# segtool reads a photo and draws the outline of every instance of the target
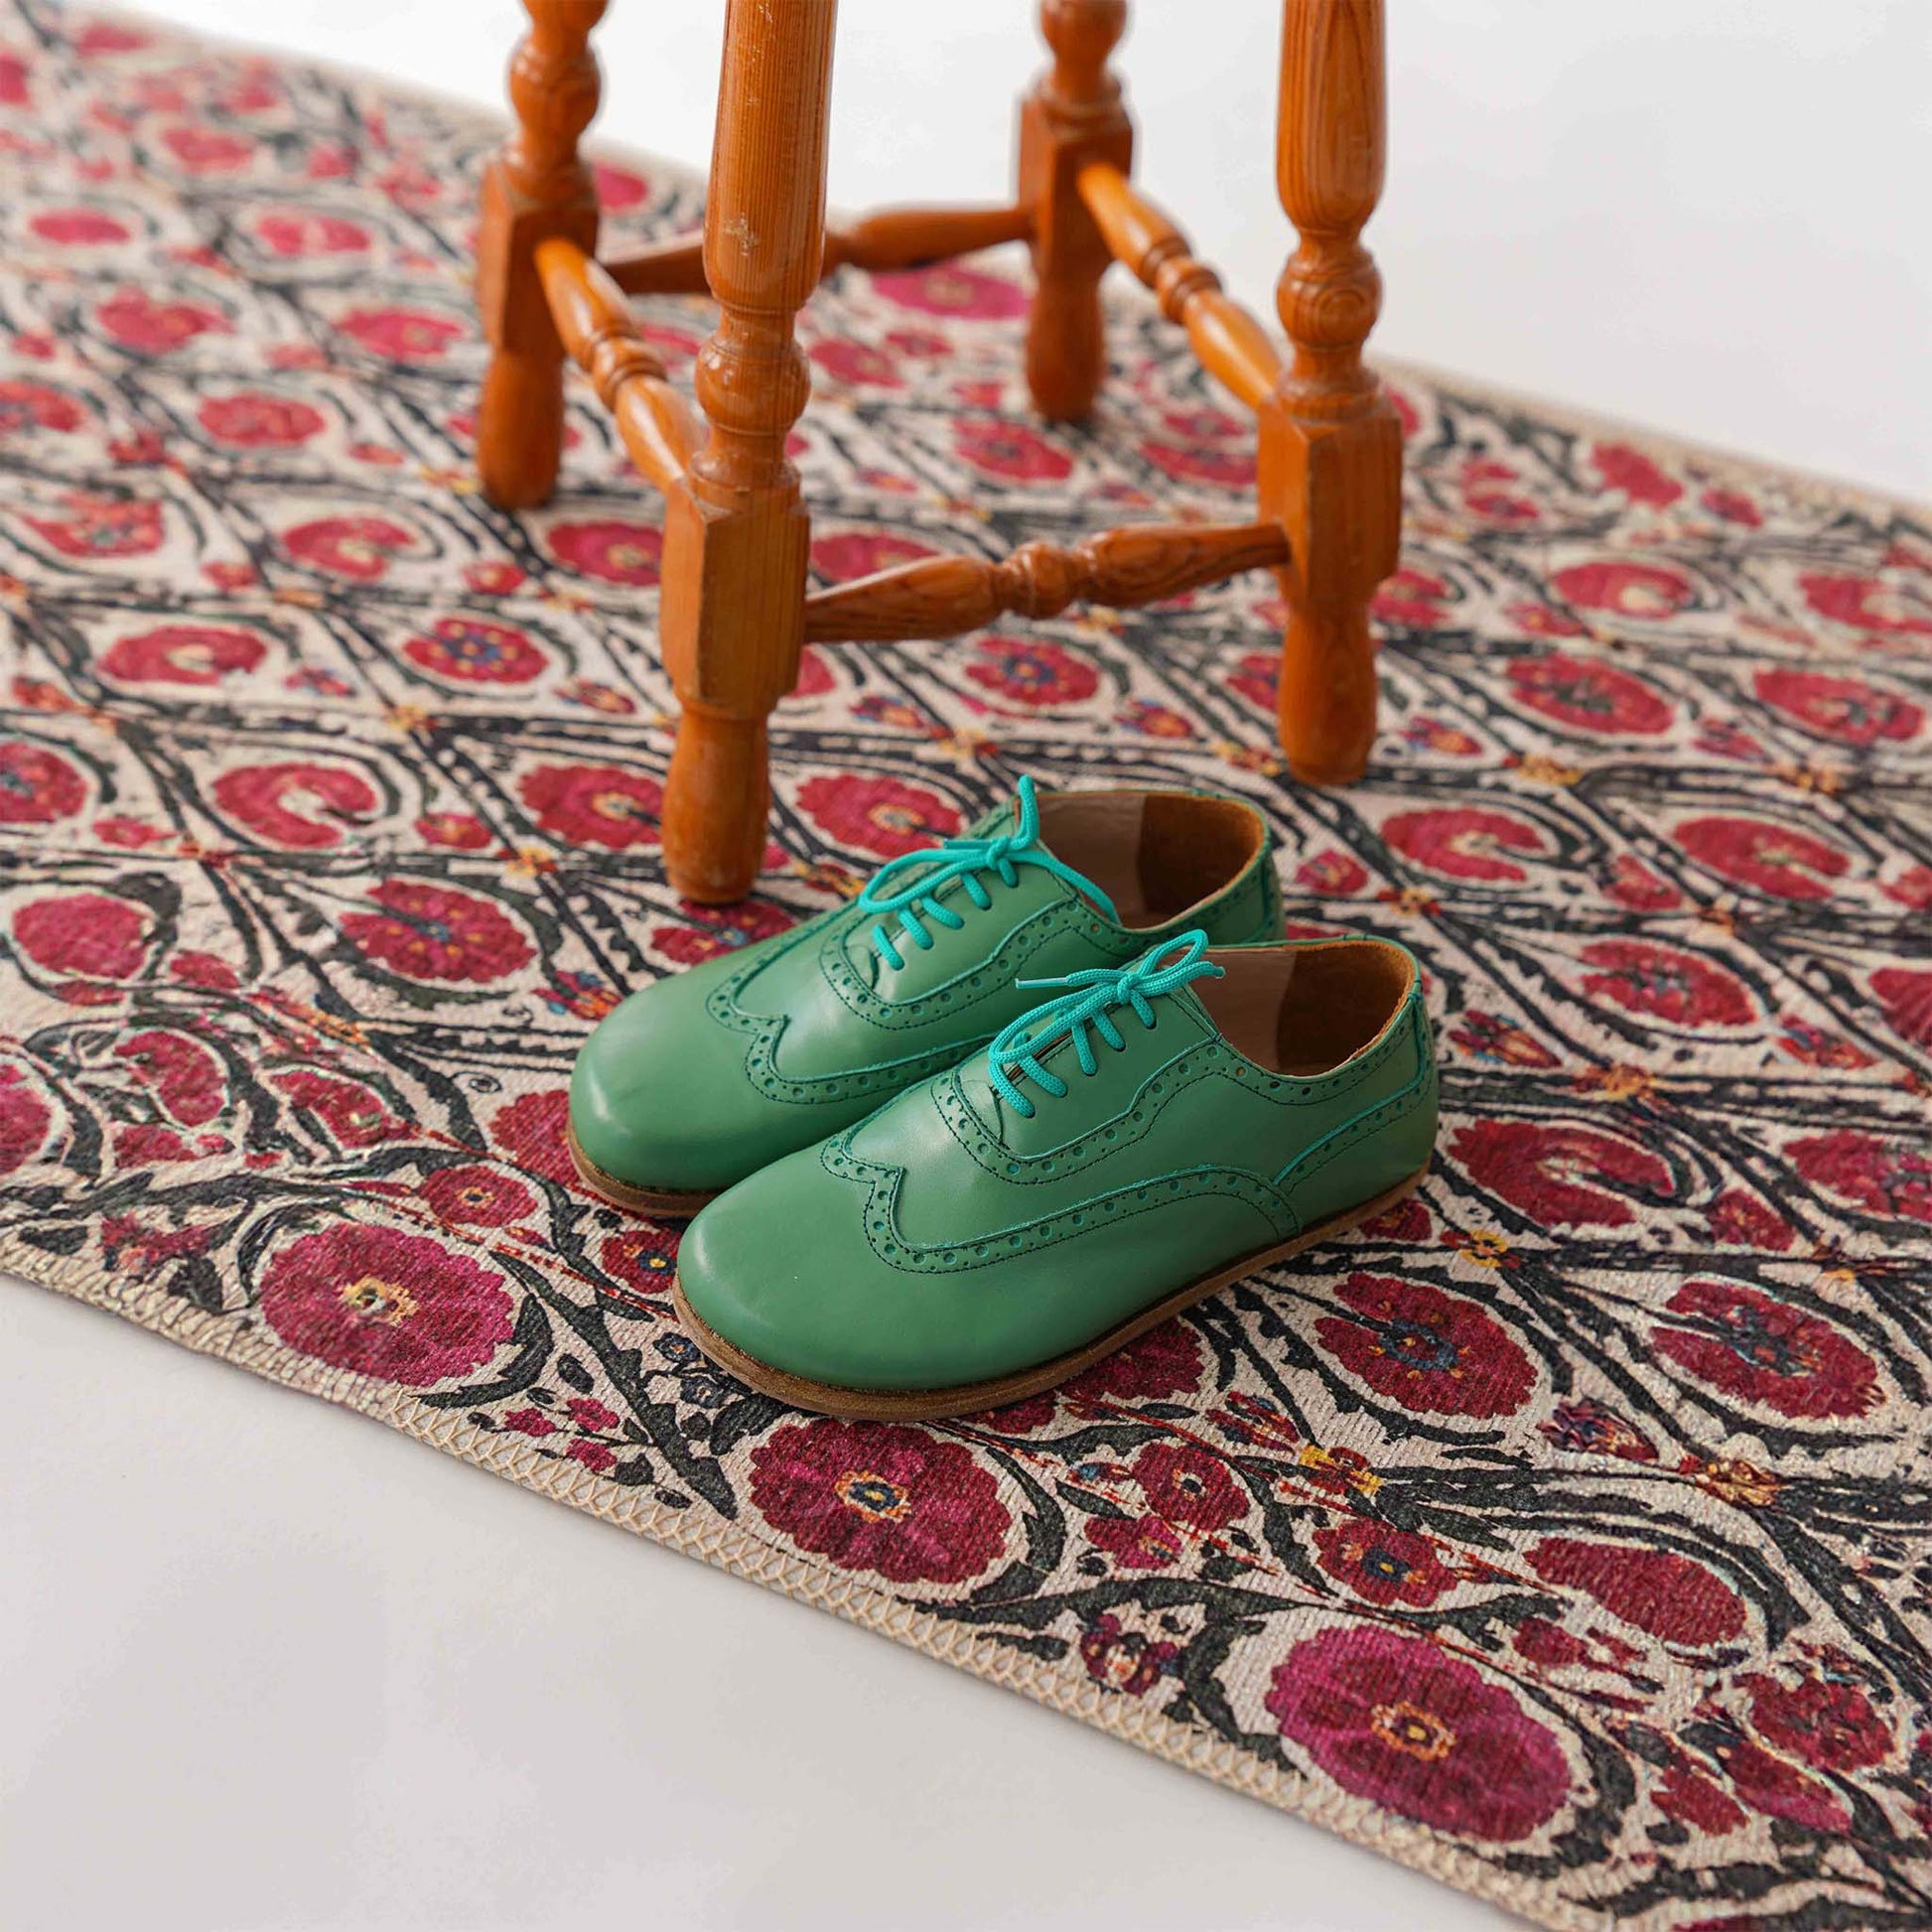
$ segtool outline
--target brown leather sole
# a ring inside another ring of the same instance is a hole
[[[657,1217],[690,1218],[716,1196],[716,1191],[650,1189],[623,1182],[602,1171],[583,1153],[573,1129],[566,1125],[567,1146],[580,1177],[591,1191],[610,1204],[626,1211]]]
[[[1422,1182],[1426,1168],[1381,1195],[1309,1228],[1291,1241],[1251,1254],[1179,1290],[1081,1348],[1013,1374],[935,1390],[864,1390],[817,1382],[766,1365],[720,1336],[693,1312],[674,1275],[671,1294],[681,1325],[714,1362],[754,1388],[787,1404],[849,1420],[911,1422],[945,1419],[998,1408],[1053,1388],[1155,1326],[1246,1275],[1307,1250],[1399,1204]]]

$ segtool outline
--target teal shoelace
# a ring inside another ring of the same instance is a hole
[[[867,911],[897,916],[897,935],[884,917],[872,927],[872,943],[894,970],[905,965],[899,942],[904,939],[921,950],[930,950],[936,940],[926,921],[954,930],[964,926],[964,916],[938,896],[957,881],[976,909],[989,910],[993,900],[984,879],[997,876],[1008,888],[1017,885],[1021,866],[1035,867],[1050,873],[1099,905],[1118,924],[1118,914],[1108,896],[1038,843],[1039,817],[1033,778],[1023,775],[1019,787],[1019,814],[1014,830],[995,838],[949,838],[934,849],[901,855],[883,866],[859,895],[858,904]]]
[[[1033,1118],[1037,1108],[1012,1077],[1019,1073],[1055,1099],[1070,1092],[1069,1084],[1042,1064],[1040,1055],[1070,1036],[1081,1072],[1092,1076],[1099,1066],[1089,1033],[1097,1033],[1113,1050],[1124,1050],[1127,1041],[1112,1018],[1113,1010],[1130,1009],[1149,1031],[1158,1023],[1153,1001],[1200,979],[1224,976],[1224,969],[1204,958],[1209,941],[1204,931],[1195,928],[1154,948],[1125,969],[1083,969],[1061,978],[1018,981],[1023,988],[1064,987],[1071,990],[1027,1012],[1001,1032],[988,1047],[989,1078],[994,1091],[1025,1118]]]

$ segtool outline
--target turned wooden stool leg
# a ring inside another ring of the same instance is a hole
[[[479,311],[492,350],[478,406],[477,465],[483,492],[498,507],[516,509],[543,502],[551,492],[558,472],[564,425],[562,351],[535,266],[535,248],[545,239],[564,236],[590,254],[597,238],[598,207],[592,175],[578,156],[577,142],[598,108],[601,75],[588,37],[605,10],[606,0],[524,0],[533,25],[512,59],[508,84],[518,127],[484,173],[477,276]]]
[[[1380,277],[1358,234],[1377,204],[1383,183],[1385,96],[1382,0],[1286,0],[1277,165],[1281,201],[1301,236],[1278,286],[1278,307],[1295,354],[1260,413],[1260,498],[1263,514],[1280,521],[1291,539],[1292,563],[1282,576],[1289,609],[1280,686],[1280,735],[1292,771],[1307,783],[1339,783],[1362,774],[1375,733],[1376,684],[1367,615],[1374,587],[1397,567],[1400,531],[1402,443],[1399,420],[1359,352],[1380,309]]]
[[[1126,28],[1127,0],[1040,0],[1040,27],[1054,60],[1022,105],[1019,200],[1034,209],[1035,286],[1027,336],[1026,367],[1035,408],[1050,421],[1079,420],[1090,414],[1107,364],[1099,283],[1113,257],[1076,188],[1080,168],[1099,161],[1129,172],[1134,133],[1106,61]]]
[[[704,239],[704,266],[722,314],[696,367],[696,391],[709,423],[708,439],[666,500],[660,632],[664,659],[683,707],[666,792],[663,823],[665,865],[675,889],[695,900],[722,903],[745,896],[758,874],[768,817],[765,717],[795,682],[802,639],[809,525],[785,440],[809,396],[808,364],[793,338],[794,315],[819,280],[823,256],[827,115],[836,0],[730,0]]]

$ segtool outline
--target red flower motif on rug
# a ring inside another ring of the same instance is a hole
[[[424,634],[412,636],[402,645],[406,658],[435,676],[460,684],[526,684],[546,670],[549,659],[525,630],[495,622],[455,617],[438,619]]]
[[[1195,1387],[1202,1369],[1201,1347],[1192,1330],[1180,1321],[1168,1321],[1157,1326],[1073,1377],[1062,1387],[1061,1396],[1068,1401],[1085,1403],[1162,1401]]]
[[[1746,989],[1734,974],[1699,955],[1682,949],[1637,939],[1597,940],[1583,950],[1582,961],[1597,970],[1582,977],[1585,994],[1678,1026],[1744,1027],[1756,1017],[1755,1007]]]
[[[71,396],[47,384],[0,379],[0,436],[16,436],[44,430],[67,434],[80,428],[85,414]]]
[[[217,442],[242,448],[294,448],[320,434],[327,425],[321,410],[301,401],[259,392],[245,391],[206,400],[197,415],[204,429]]]
[[[92,314],[95,325],[121,348],[159,356],[184,346],[205,333],[230,334],[233,326],[219,310],[192,301],[156,304],[145,291],[127,288],[99,305]]]
[[[1882,1010],[1887,1024],[1900,1038],[1916,1046],[1932,1046],[1932,971],[1897,968],[1885,968],[1870,974],[1869,985]]]
[[[798,804],[832,839],[882,859],[897,858],[959,832],[961,822],[957,810],[935,792],[887,777],[811,777],[799,788]]]
[[[1880,1401],[1872,1359],[1832,1323],[1743,1285],[1697,1280],[1682,1286],[1665,1305],[1662,1324],[1652,1329],[1654,1347],[1699,1379],[1730,1395],[1794,1419],[1821,1419],[1864,1415]]]
[[[895,533],[872,530],[846,531],[834,530],[816,535],[811,543],[810,560],[813,572],[829,584],[850,582],[901,564],[919,561],[939,554],[930,546]]]
[[[1040,431],[1003,419],[965,419],[954,425],[954,450],[962,460],[985,474],[1018,483],[1048,483],[1065,481],[1072,473],[1072,459]]]
[[[1688,854],[1724,879],[1772,897],[1789,899],[1822,899],[1831,897],[1831,884],[1850,871],[1848,855],[1827,839],[1773,821],[1727,816],[1708,816],[1681,821],[1674,834]]]
[[[1695,603],[1695,587],[1680,573],[1659,565],[1603,560],[1556,571],[1550,582],[1558,596],[1582,609],[1606,612],[1647,622],[1664,621]]]
[[[359,583],[376,583],[386,575],[389,559],[412,549],[417,542],[410,529],[380,516],[356,515],[317,519],[285,531],[280,541],[294,561],[313,566],[329,574]]]
[[[1852,574],[1814,572],[1801,575],[1800,586],[1811,610],[1835,621],[1881,636],[1932,637],[1932,597],[1921,590],[1916,593],[1874,578]]]
[[[1344,1789],[1410,1819],[1476,1840],[1511,1843],[1528,1838],[1562,1810],[1572,1785],[1569,1765],[1555,1733],[1527,1714],[1512,1694],[1433,1643],[1366,1626],[1329,1629],[1297,1645],[1273,1673],[1265,1705],[1284,1732]]]
[[[652,929],[652,942],[666,957],[687,968],[785,931],[794,921],[785,909],[763,900],[749,899],[729,907],[702,906],[686,901],[680,908],[688,923],[680,925],[661,925]]]
[[[1371,614],[1378,622],[1431,629],[1444,621],[1446,605],[1454,595],[1453,587],[1444,576],[1404,567],[1385,581],[1376,593]]]
[[[1200,1532],[1218,1532],[1248,1512],[1252,1499],[1222,1460],[1190,1446],[1154,1443],[1139,1452],[1129,1470],[1147,1508],[1166,1522]]]
[[[766,1520],[802,1548],[825,1556],[843,1570],[870,1572],[900,1584],[959,1584],[984,1572],[1002,1551],[1010,1519],[993,1477],[962,1445],[897,1426],[821,1420],[779,1428],[754,1451],[751,1467],[751,1498]]]
[[[512,1335],[512,1303],[501,1276],[433,1240],[382,1227],[345,1223],[299,1238],[274,1253],[262,1282],[261,1314],[285,1343],[300,1353],[342,1369],[409,1387],[426,1387],[483,1366]]]
[[[368,896],[380,911],[346,913],[340,922],[343,933],[367,959],[409,979],[453,984],[492,982],[517,971],[535,956],[522,928],[491,901],[475,895],[414,880],[392,879],[372,888]]]
[[[1717,1745],[1716,1755],[1740,1800],[1752,1810],[1810,1832],[1837,1834],[1849,1830],[1852,1816],[1843,1799],[1831,1787],[1746,1737]]]
[[[1534,1220],[1553,1227],[1625,1227],[1638,1219],[1639,1203],[1668,1199],[1674,1190],[1669,1169],[1654,1153],[1618,1136],[1564,1122],[1549,1123],[1488,1119],[1455,1130],[1449,1150],[1476,1183],[1491,1189]]]
[[[578,1179],[565,1137],[568,1115],[568,1091],[560,1087],[521,1095],[498,1109],[489,1120],[490,1140],[529,1174],[571,1185]]]
[[[1336,1360],[1373,1390],[1416,1412],[1485,1420],[1512,1414],[1524,1404],[1535,1382],[1535,1367],[1505,1329],[1478,1306],[1424,1283],[1357,1273],[1348,1277],[1334,1297],[1350,1314],[1321,1316],[1314,1324],[1315,1335]]]
[[[88,786],[71,761],[54,752],[21,740],[0,740],[0,825],[50,824],[77,814],[87,802]]]
[[[1430,1539],[1362,1518],[1346,1518],[1340,1523],[1315,1532],[1313,1540],[1319,1567],[1362,1600],[1382,1606],[1401,1604],[1426,1608],[1457,1584],[1456,1575],[1445,1566]]]
[[[125,1036],[114,1048],[115,1057],[127,1063],[169,1116],[181,1126],[200,1127],[216,1120],[228,1102],[228,1086],[221,1061],[209,1046],[183,1033],[162,1029],[149,1029]]]
[[[520,778],[517,791],[539,829],[572,845],[594,845],[616,850],[657,844],[663,801],[661,784],[653,777],[605,764],[541,765]]]
[[[211,786],[212,799],[232,819],[264,841],[290,849],[326,849],[343,844],[345,823],[352,824],[376,812],[380,802],[376,789],[360,773],[343,766],[292,759],[244,767],[224,773]]]
[[[371,353],[399,362],[412,363],[437,360],[465,332],[464,325],[445,315],[394,308],[375,310],[352,310],[338,319],[338,329]]]
[[[1543,657],[1519,659],[1510,666],[1508,674],[1519,701],[1533,711],[1579,731],[1615,736],[1656,736],[1669,730],[1675,715],[1670,704],[1636,677],[1610,666],[1555,651]]]
[[[1457,880],[1490,883],[1523,883],[1530,877],[1526,868],[1505,854],[1547,855],[1547,837],[1533,824],[1510,813],[1484,807],[1448,807],[1393,815],[1381,829],[1387,844],[1435,874]]]
[[[41,516],[23,514],[20,520],[63,557],[91,563],[150,556],[162,548],[166,532],[161,503],[73,490],[62,498],[62,514]]]
[[[423,1182],[423,1195],[435,1212],[447,1221],[467,1225],[500,1227],[523,1220],[536,1209],[535,1196],[521,1182],[482,1164],[462,1164],[436,1169]]]
[[[370,246],[370,231],[362,224],[338,216],[314,212],[264,213],[253,222],[254,233],[269,251],[286,259],[360,253]]]
[[[662,544],[661,533],[653,526],[608,518],[596,521],[563,521],[550,527],[547,543],[559,562],[567,568],[602,582],[623,586],[642,587],[657,584]]]
[[[338,1146],[352,1149],[376,1146],[393,1139],[406,1138],[409,1130],[392,1115],[379,1094],[363,1082],[300,1066],[271,1076],[271,1084],[297,1108],[311,1114]]]
[[[988,691],[1034,710],[1075,705],[1093,696],[1100,686],[1093,667],[1063,646],[1037,639],[995,636],[984,639],[975,647],[978,660],[968,667],[967,676]]]
[[[77,207],[69,208],[44,210],[32,217],[28,224],[30,231],[41,239],[63,246],[89,247],[110,247],[131,239],[131,232],[124,222],[98,208]]]
[[[1737,1637],[1745,1625],[1744,1607],[1734,1591],[1702,1564],[1671,1551],[1557,1537],[1541,1540],[1528,1554],[1529,1565],[1544,1582],[1580,1589],[1626,1622],[1667,1643],[1700,1649]]]
[[[1783,667],[1758,670],[1752,683],[1757,697],[1819,737],[1862,749],[1885,742],[1909,743],[1924,729],[1925,709],[1862,679]]]
[[[45,970],[106,981],[126,980],[140,971],[146,958],[152,922],[143,910],[125,899],[93,892],[75,892],[33,899],[20,906],[12,915],[12,935],[22,954]]]
[[[1922,1143],[1889,1140],[1854,1129],[1841,1128],[1794,1141],[1784,1150],[1798,1172],[1830,1194],[1859,1204],[1874,1215],[1932,1224],[1932,1156]]]
[[[873,291],[891,302],[925,315],[953,320],[986,321],[1010,321],[1027,314],[1028,302],[1024,292],[1008,279],[979,272],[958,262],[933,267],[879,275],[872,280]]]
[[[46,1143],[54,1117],[45,1099],[31,1087],[18,1067],[0,1062],[0,1175],[10,1174],[38,1158]]]
[[[1883,1763],[1893,1753],[1893,1727],[1875,1708],[1865,1690],[1858,1684],[1810,1675],[1792,1686],[1758,1673],[1748,1673],[1738,1681],[1748,1694],[1750,1722],[1757,1734],[1771,1747],[1816,1769],[1849,1774]]]
[[[1591,460],[1608,488],[1623,491],[1632,501],[1658,508],[1666,507],[1683,497],[1685,486],[1642,452],[1626,444],[1597,444],[1591,452]]]
[[[605,1292],[615,1294],[625,1307],[649,1308],[643,1298],[657,1297],[661,1306],[675,1272],[676,1238],[666,1230],[646,1226],[606,1238],[599,1249],[599,1265],[612,1286]]]
[[[231,626],[197,624],[167,624],[120,637],[101,658],[98,666],[105,677],[132,684],[155,682],[197,687],[216,686],[231,673],[245,675],[261,667],[269,648],[256,632]]]

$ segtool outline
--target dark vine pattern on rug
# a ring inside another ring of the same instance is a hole
[[[471,408],[483,357],[465,288],[485,120],[102,18],[30,7],[0,16],[0,165],[6,170],[0,563],[10,633],[0,757],[0,1230],[26,1250],[167,1292],[307,1361],[354,1371],[931,1610],[1475,1853],[1545,1913],[1582,1905],[1651,1926],[1903,1926],[1929,1922],[1932,1267],[1932,528],[1905,511],[1648,447],[1407,376],[1408,551],[1377,603],[1385,727],[1365,782],[1317,794],[1288,780],[1271,736],[1279,596],[1264,576],[1133,618],[1101,614],[931,645],[812,650],[771,734],[777,798],[759,895],[724,911],[682,904],[663,883],[656,830],[673,701],[653,649],[658,510],[581,394],[556,502],[521,519],[492,512],[471,484]],[[1425,963],[1445,1059],[1442,1149],[1424,1192],[1351,1243],[1250,1280],[1046,1396],[945,1428],[855,1426],[792,1414],[710,1369],[670,1315],[675,1230],[618,1216],[575,1188],[559,1135],[575,1046],[624,991],[836,904],[879,863],[960,828],[1027,772],[1041,782],[1218,786],[1273,814],[1297,931],[1355,925],[1406,941]],[[1035,426],[1018,376],[1024,285],[1002,260],[832,284],[802,321],[817,393],[796,439],[823,579],[1154,515],[1245,515],[1254,439],[1139,299],[1119,305],[1107,408],[1091,434]],[[665,232],[694,216],[689,183],[599,169],[615,233]],[[646,305],[650,342],[684,373],[709,325],[698,304]]]

